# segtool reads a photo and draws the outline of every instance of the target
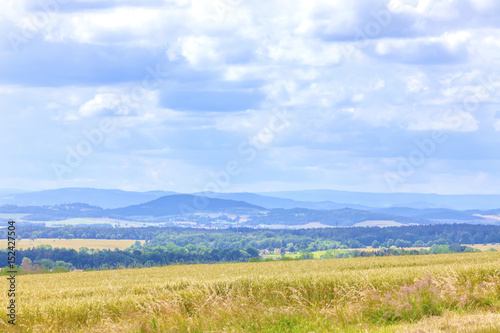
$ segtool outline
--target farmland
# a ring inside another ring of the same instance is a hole
[[[206,332],[405,332],[498,332],[500,319],[500,252],[485,252],[419,256],[381,257],[203,265],[179,265],[151,268],[18,276],[19,306],[17,329],[23,332]],[[7,293],[0,293],[0,303],[7,304]],[[6,332],[16,332],[14,328],[0,323]],[[7,322],[6,313],[0,313],[0,321]]]
[[[35,247],[39,245],[50,245],[54,248],[63,248],[79,250],[82,247],[86,247],[90,249],[110,249],[112,250],[116,248],[122,250],[129,247],[135,243],[135,240],[120,240],[98,239],[46,239],[41,238],[33,240],[27,239],[23,239],[18,241],[18,249],[25,249],[31,247]],[[141,243],[145,243],[142,240]]]

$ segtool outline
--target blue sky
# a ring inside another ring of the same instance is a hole
[[[6,0],[0,12],[0,187],[33,190],[64,187],[120,188],[125,190],[222,191],[265,191],[322,188],[377,192],[500,193],[500,2],[492,0],[277,1],[203,0],[96,1],[90,0]]]

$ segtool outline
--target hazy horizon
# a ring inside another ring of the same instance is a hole
[[[214,193],[245,193],[266,195],[266,193],[285,192],[315,191],[332,191],[360,193],[377,194],[414,194],[447,195],[500,195],[500,193],[447,193],[425,192],[394,192],[390,191],[386,192],[356,191],[348,191],[330,188],[313,188],[307,189],[276,190],[258,191],[248,191],[244,190],[236,191],[227,191],[211,192]],[[48,188],[32,190],[28,189],[16,189],[0,188],[0,194],[14,193],[19,192],[34,192],[69,189],[86,189],[109,190],[116,190],[128,192],[153,192],[157,191],[168,192],[174,192],[177,194],[190,194],[201,193],[204,191],[196,191],[186,192],[176,191],[169,189],[161,189],[141,190],[137,191],[128,189],[114,188],[84,187],[73,187],[52,188]]]

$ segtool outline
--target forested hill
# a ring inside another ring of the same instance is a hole
[[[111,216],[123,216],[127,217],[136,216],[152,216],[156,217],[160,216],[190,214],[197,212],[221,212],[228,211],[230,212],[243,211],[255,213],[266,210],[265,208],[247,203],[248,202],[204,197],[185,194],[171,195],[165,196],[147,203],[117,209],[107,210],[107,213]]]
[[[340,203],[329,201],[298,201],[290,199],[267,196],[251,193],[242,192],[230,193],[202,192],[204,193],[195,193],[195,195],[200,195],[212,198],[227,199],[231,200],[244,201],[255,205],[264,207],[268,209],[279,208],[288,209],[297,208],[318,209],[322,210],[333,209],[351,208],[358,209],[369,209],[369,207],[365,206],[347,203]]]

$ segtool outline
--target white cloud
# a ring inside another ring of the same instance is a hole
[[[407,84],[406,82],[407,87],[407,91],[413,93],[417,93],[423,90],[427,90],[428,88],[426,85],[427,78],[425,74],[423,73],[418,73],[418,74],[407,78]]]
[[[360,102],[364,100],[364,94],[355,94],[352,98],[352,102],[356,103]]]
[[[416,114],[410,118],[410,123],[408,127],[409,130],[426,131],[426,130],[443,131],[466,132],[476,131],[479,127],[478,122],[472,114],[462,111],[448,110],[450,111],[439,113],[422,112]]]
[[[396,62],[411,63],[436,64],[440,63],[459,62],[463,61],[467,58],[469,53],[468,48],[470,34],[461,31],[454,33],[446,33],[439,37],[429,37],[393,40],[389,39],[384,39],[377,42],[374,49],[374,55],[386,59]]]
[[[385,81],[383,80],[378,80],[374,87],[375,92],[377,90],[379,90],[385,87]]]
[[[500,131],[500,119],[498,119],[494,121],[493,124],[495,131]]]
[[[344,35],[348,29],[354,27],[358,20],[359,1],[353,1],[345,2],[320,0],[322,1],[301,2],[297,2],[298,12],[300,16],[300,23],[296,30],[297,33],[309,35],[315,35],[319,33],[330,35]]]
[[[203,36],[189,36],[187,37],[183,37],[179,39],[180,49],[181,53],[193,67],[197,68],[201,68],[216,64],[218,61],[222,60],[221,55],[217,52],[218,46],[217,40],[209,37]]]
[[[276,44],[269,45],[266,54],[266,56],[275,61],[301,65],[318,66],[325,66],[339,63],[342,58],[342,47],[334,44],[325,44],[318,41],[310,41],[289,36],[286,36]]]
[[[499,6],[498,1],[492,0],[471,0],[472,5],[477,11],[485,13],[494,10],[498,10]]]
[[[97,94],[93,99],[88,101],[81,106],[79,110],[79,114],[84,117],[94,116],[101,113],[107,112],[111,112],[117,115],[125,115],[129,113],[128,109],[123,108],[122,99],[120,96],[113,94]]]

